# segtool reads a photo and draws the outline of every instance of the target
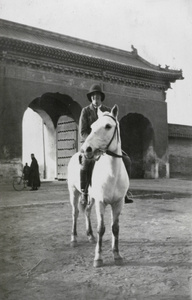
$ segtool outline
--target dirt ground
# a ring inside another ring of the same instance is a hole
[[[113,260],[111,245],[110,207],[107,207],[105,218],[106,230],[103,241],[103,253],[104,265],[100,268],[94,268],[93,264],[95,245],[88,242],[85,232],[84,216],[80,213],[78,225],[78,246],[73,249],[70,245],[71,223],[71,207],[68,200],[68,193],[65,184],[47,184],[43,184],[38,192],[30,192],[26,190],[19,192],[13,191],[11,187],[1,189],[0,217],[0,299],[17,300],[71,300],[75,299],[82,300],[124,300],[141,300],[146,299],[153,300],[188,300],[192,298],[192,199],[190,195],[170,193],[150,194],[133,192],[134,204],[125,204],[120,220],[120,252],[124,259],[122,266],[116,266]],[[92,217],[93,230],[96,236],[96,221],[95,212],[93,208]]]

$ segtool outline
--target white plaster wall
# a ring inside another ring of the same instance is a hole
[[[39,164],[39,168],[40,176],[41,180],[45,179],[49,180],[53,180],[56,176],[56,134],[55,130],[53,126],[47,126],[51,124],[51,123],[44,125],[43,119],[38,115],[40,114],[35,113],[32,109],[28,108],[25,113],[23,119],[23,130],[22,153],[22,161],[23,165],[26,163],[31,164],[31,153],[34,153],[37,160]]]

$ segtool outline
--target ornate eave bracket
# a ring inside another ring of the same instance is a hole
[[[138,88],[156,90],[166,91],[170,87],[169,84],[165,83],[160,84],[156,83],[150,83],[149,81],[134,79],[128,76],[124,77],[115,74],[111,74],[107,72],[99,71],[87,70],[82,68],[78,68],[65,65],[44,62],[36,60],[28,59],[24,59],[20,57],[16,57],[12,55],[7,55],[5,59],[0,56],[0,61],[1,61],[7,64],[15,65],[26,68],[31,68],[31,69],[60,74],[64,74],[70,76],[80,77],[87,78],[99,81],[108,82],[113,84],[117,84],[122,85]]]
[[[182,79],[182,71],[164,72],[160,72],[131,66],[93,57],[70,52],[65,50],[55,49],[53,48],[5,38],[0,38],[0,60],[5,63],[10,64],[37,69],[50,72],[62,73],[69,75],[87,78],[91,78],[95,80],[99,80],[130,86],[141,88],[166,91],[170,86],[170,82],[174,82],[178,79]]]

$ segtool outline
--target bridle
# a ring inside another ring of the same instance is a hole
[[[115,126],[114,132],[112,137],[107,146],[106,145],[106,149],[105,151],[101,150],[102,152],[114,157],[121,158],[124,156],[120,155],[119,155],[109,150],[108,149],[112,142],[115,136],[115,135],[117,131],[117,138],[119,141],[119,137],[118,130],[117,121],[113,116],[109,115],[103,115],[111,118],[114,120],[116,125]]]

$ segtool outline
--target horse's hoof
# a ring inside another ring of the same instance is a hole
[[[77,241],[71,241],[71,245],[70,243],[71,247],[76,247],[77,245]]]
[[[121,257],[117,257],[119,258],[114,258],[115,264],[118,265],[122,265],[123,263],[123,258]]]
[[[103,260],[101,259],[97,259],[99,260],[94,260],[93,266],[97,268],[98,267],[102,267],[103,265]]]

